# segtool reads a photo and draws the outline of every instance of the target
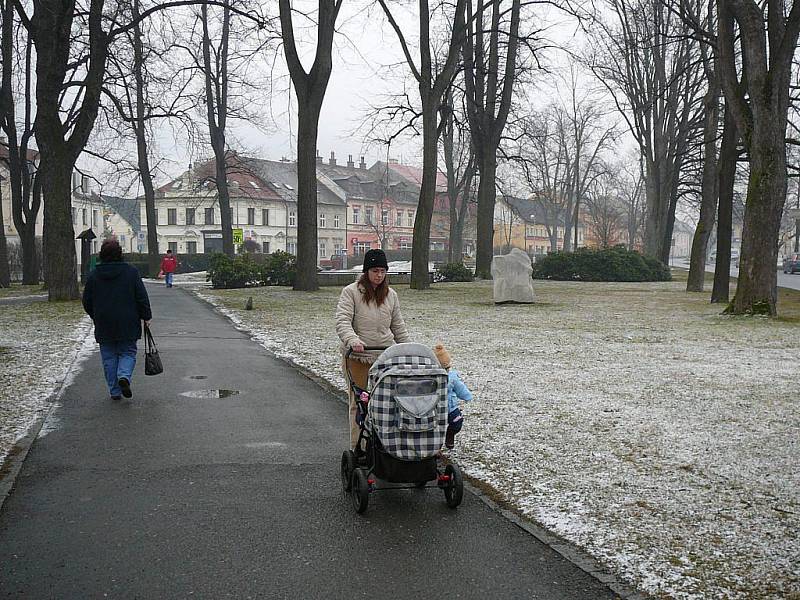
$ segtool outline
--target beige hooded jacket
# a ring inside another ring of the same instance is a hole
[[[383,304],[379,307],[375,303],[367,304],[364,300],[363,292],[358,283],[354,282],[342,289],[336,311],[336,331],[342,342],[341,349],[343,353],[354,344],[360,342],[365,346],[375,346],[388,347],[395,343],[410,342],[410,337],[400,311],[399,299],[395,290],[391,288]],[[363,362],[372,363],[378,354],[374,353],[352,354],[350,358]]]

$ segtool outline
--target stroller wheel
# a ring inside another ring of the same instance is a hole
[[[455,508],[459,506],[463,498],[463,479],[459,468],[453,464],[448,464],[445,470],[445,475],[449,476],[449,480],[444,487],[444,492],[447,506],[451,508]]]
[[[354,508],[358,514],[364,513],[368,507],[369,497],[369,486],[366,475],[363,469],[355,468],[352,473],[351,484],[351,488],[350,492]]]
[[[355,455],[351,449],[343,452],[341,459],[341,467],[340,472],[342,487],[344,492],[349,492],[351,488],[351,481],[352,473],[355,467],[356,461]]]

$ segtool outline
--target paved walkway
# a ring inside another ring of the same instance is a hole
[[[591,600],[616,597],[610,590],[468,492],[458,510],[447,509],[439,490],[382,492],[371,496],[368,513],[359,517],[341,492],[337,466],[346,440],[345,405],[281,361],[276,360],[209,307],[183,290],[149,285],[155,315],[153,327],[166,369],[164,376],[144,377],[141,357],[134,376],[132,400],[112,401],[107,396],[97,353],[89,359],[36,439],[0,512],[0,597],[17,598],[395,598],[525,598]],[[203,398],[184,393],[220,389],[240,392],[224,398]]]

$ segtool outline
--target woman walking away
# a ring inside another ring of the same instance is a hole
[[[102,362],[111,398],[115,400],[132,397],[131,380],[136,361],[137,343],[142,333],[141,320],[148,324],[152,317],[148,296],[141,278],[136,268],[122,261],[122,250],[116,239],[110,239],[103,242],[99,255],[100,262],[88,277],[82,299],[83,307],[94,323],[96,340],[99,344]]]
[[[399,299],[395,290],[389,287],[386,275],[388,267],[385,253],[379,249],[372,249],[365,254],[362,274],[359,279],[342,290],[336,310],[336,331],[342,343],[341,352],[346,355],[348,348],[353,351],[349,358],[345,358],[343,363],[344,375],[348,379],[348,366],[354,383],[362,389],[366,388],[369,368],[380,353],[364,351],[365,346],[387,347],[395,343],[409,342],[410,338],[400,310]],[[355,448],[359,435],[359,428],[356,422],[356,399],[348,380],[350,439],[351,448]]]

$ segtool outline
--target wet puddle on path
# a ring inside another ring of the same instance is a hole
[[[239,394],[239,390],[217,389],[208,389],[204,390],[194,390],[180,393],[180,395],[194,398],[217,399],[225,398]]]

